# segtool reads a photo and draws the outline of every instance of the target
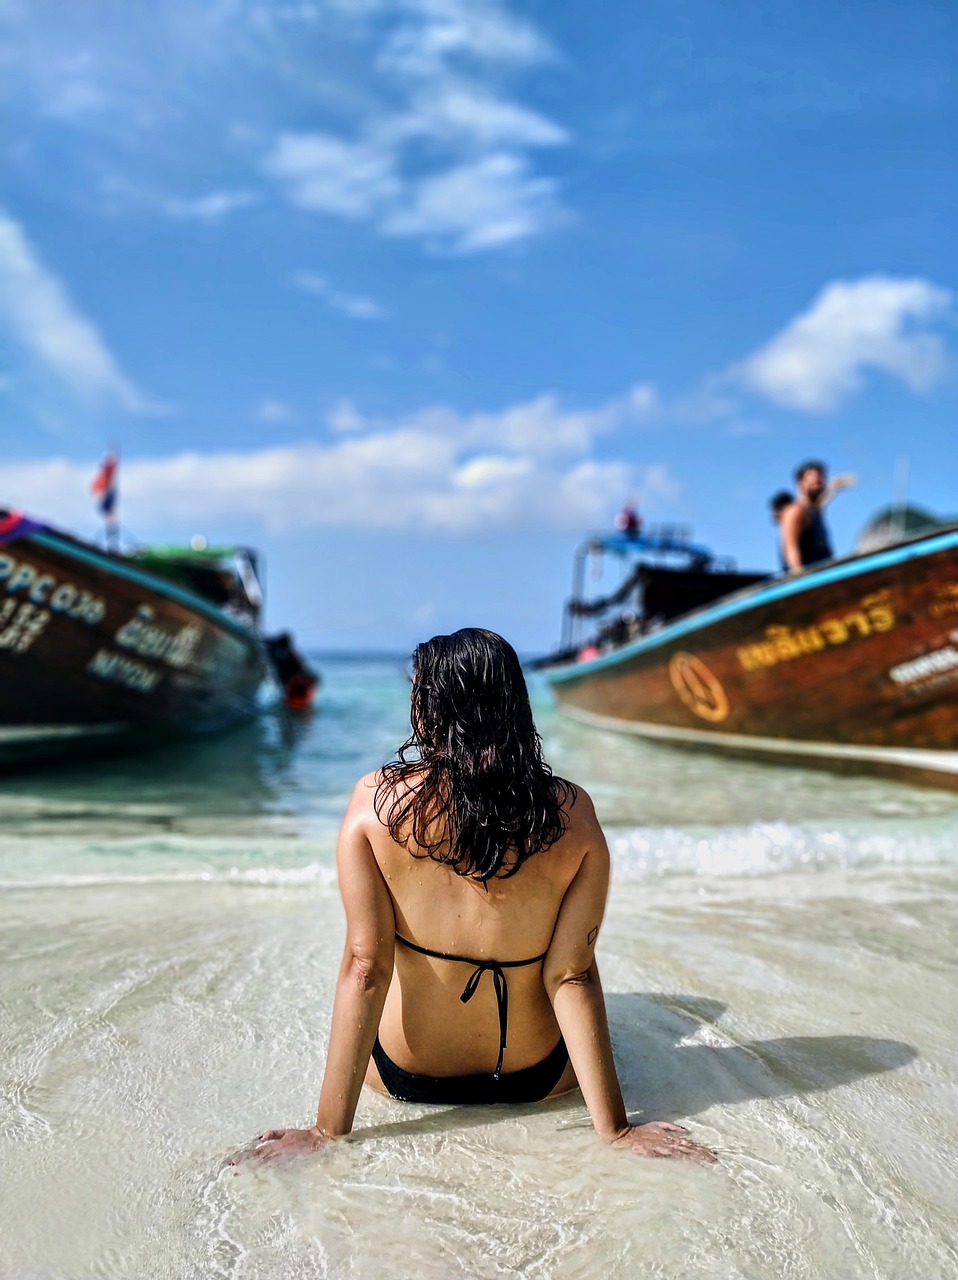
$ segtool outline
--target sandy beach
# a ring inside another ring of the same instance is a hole
[[[958,1196],[955,906],[958,901],[954,797],[794,774],[802,805],[817,787],[822,809],[852,798],[868,817],[765,822],[783,774],[654,753],[649,769],[671,770],[710,796],[701,813],[732,804],[755,821],[681,824],[677,790],[669,823],[658,784],[659,822],[636,824],[641,794],[623,785],[602,738],[575,741],[609,789],[604,796],[616,875],[599,953],[619,1068],[632,1114],[681,1121],[722,1156],[714,1168],[637,1159],[601,1146],[577,1094],[536,1108],[419,1108],[365,1093],[353,1138],[313,1161],[231,1170],[228,1156],[265,1126],[309,1122],[321,1078],[343,925],[330,859],[337,791],[355,759],[327,769],[328,795],[309,806],[290,780],[317,766],[308,742],[287,781],[285,810],[271,801],[241,824],[206,812],[183,779],[168,779],[168,830],[160,832],[158,794],[116,802],[110,827],[94,787],[9,788],[1,856],[4,995],[0,1042],[0,1273],[16,1280],[206,1277],[629,1277],[947,1280],[958,1271],[952,1212]],[[345,703],[382,685],[381,708],[398,717],[402,692],[387,671],[343,674]],[[562,753],[563,732],[543,713],[551,748]]]

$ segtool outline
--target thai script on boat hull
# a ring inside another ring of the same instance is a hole
[[[741,666],[748,672],[788,662],[830,647],[842,646],[853,640],[892,630],[898,622],[891,601],[891,593],[886,589],[860,599],[860,609],[838,617],[827,618],[809,627],[796,629],[786,626],[770,626],[765,628],[765,640],[739,647],[736,652]]]
[[[938,588],[935,598],[930,605],[929,612],[932,617],[938,618],[958,612],[958,582],[949,582],[943,584]]]

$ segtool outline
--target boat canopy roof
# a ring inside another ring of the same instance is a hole
[[[681,527],[673,526],[663,526],[646,532],[631,533],[618,531],[593,535],[582,544],[581,550],[611,554],[626,558],[634,556],[671,554],[683,556],[693,561],[707,562],[713,559],[712,550],[702,545],[691,542]]]
[[[212,546],[208,545],[157,544],[140,547],[132,557],[137,563],[166,578],[177,581],[222,606],[232,603],[258,611],[263,601],[262,587],[260,583],[258,557],[252,549],[239,545]]]
[[[254,558],[249,548],[237,545],[206,546],[201,548],[194,547],[188,544],[150,544],[137,549],[135,558],[142,559],[177,561],[194,561],[198,563],[207,563],[229,561],[238,556]]]

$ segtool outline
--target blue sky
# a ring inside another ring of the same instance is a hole
[[[390,650],[465,624],[491,625],[529,652],[555,642],[574,546],[634,495],[647,520],[679,522],[747,568],[773,567],[774,547],[765,502],[806,455],[859,475],[859,487],[837,499],[830,516],[837,547],[847,551],[870,513],[890,499],[896,458],[908,458],[911,496],[936,511],[958,510],[956,334],[955,8],[947,1],[758,4],[756,0],[610,0],[600,7],[550,0],[152,0],[151,4],[0,0],[0,500],[90,535],[97,529],[88,485],[104,447],[121,449],[121,523],[139,540],[207,536],[249,541],[266,550],[271,623],[292,626],[309,645]]]

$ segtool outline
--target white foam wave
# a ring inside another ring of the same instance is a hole
[[[261,866],[240,868],[235,866],[218,870],[187,870],[180,872],[98,873],[78,874],[52,873],[46,877],[0,878],[0,889],[82,888],[137,885],[159,886],[163,885],[208,884],[259,887],[296,888],[333,887],[336,883],[335,869],[328,865],[314,863],[300,867]]]
[[[832,826],[821,824],[759,823],[738,827],[700,829],[667,827],[641,828],[609,833],[616,879],[639,880],[654,876],[678,873],[736,877],[806,869],[876,865],[958,863],[958,823],[951,817],[918,823],[896,824],[878,822]]]
[[[738,826],[652,826],[607,828],[617,882],[630,882],[668,875],[723,877],[761,876],[781,872],[864,866],[958,864],[958,818],[941,815],[920,820],[896,821],[873,819],[852,823],[755,823]],[[96,886],[204,884],[314,891],[336,887],[333,850],[329,841],[273,841],[175,836],[164,839],[78,841],[67,838],[44,842],[21,838],[0,840],[0,889],[87,888]]]

